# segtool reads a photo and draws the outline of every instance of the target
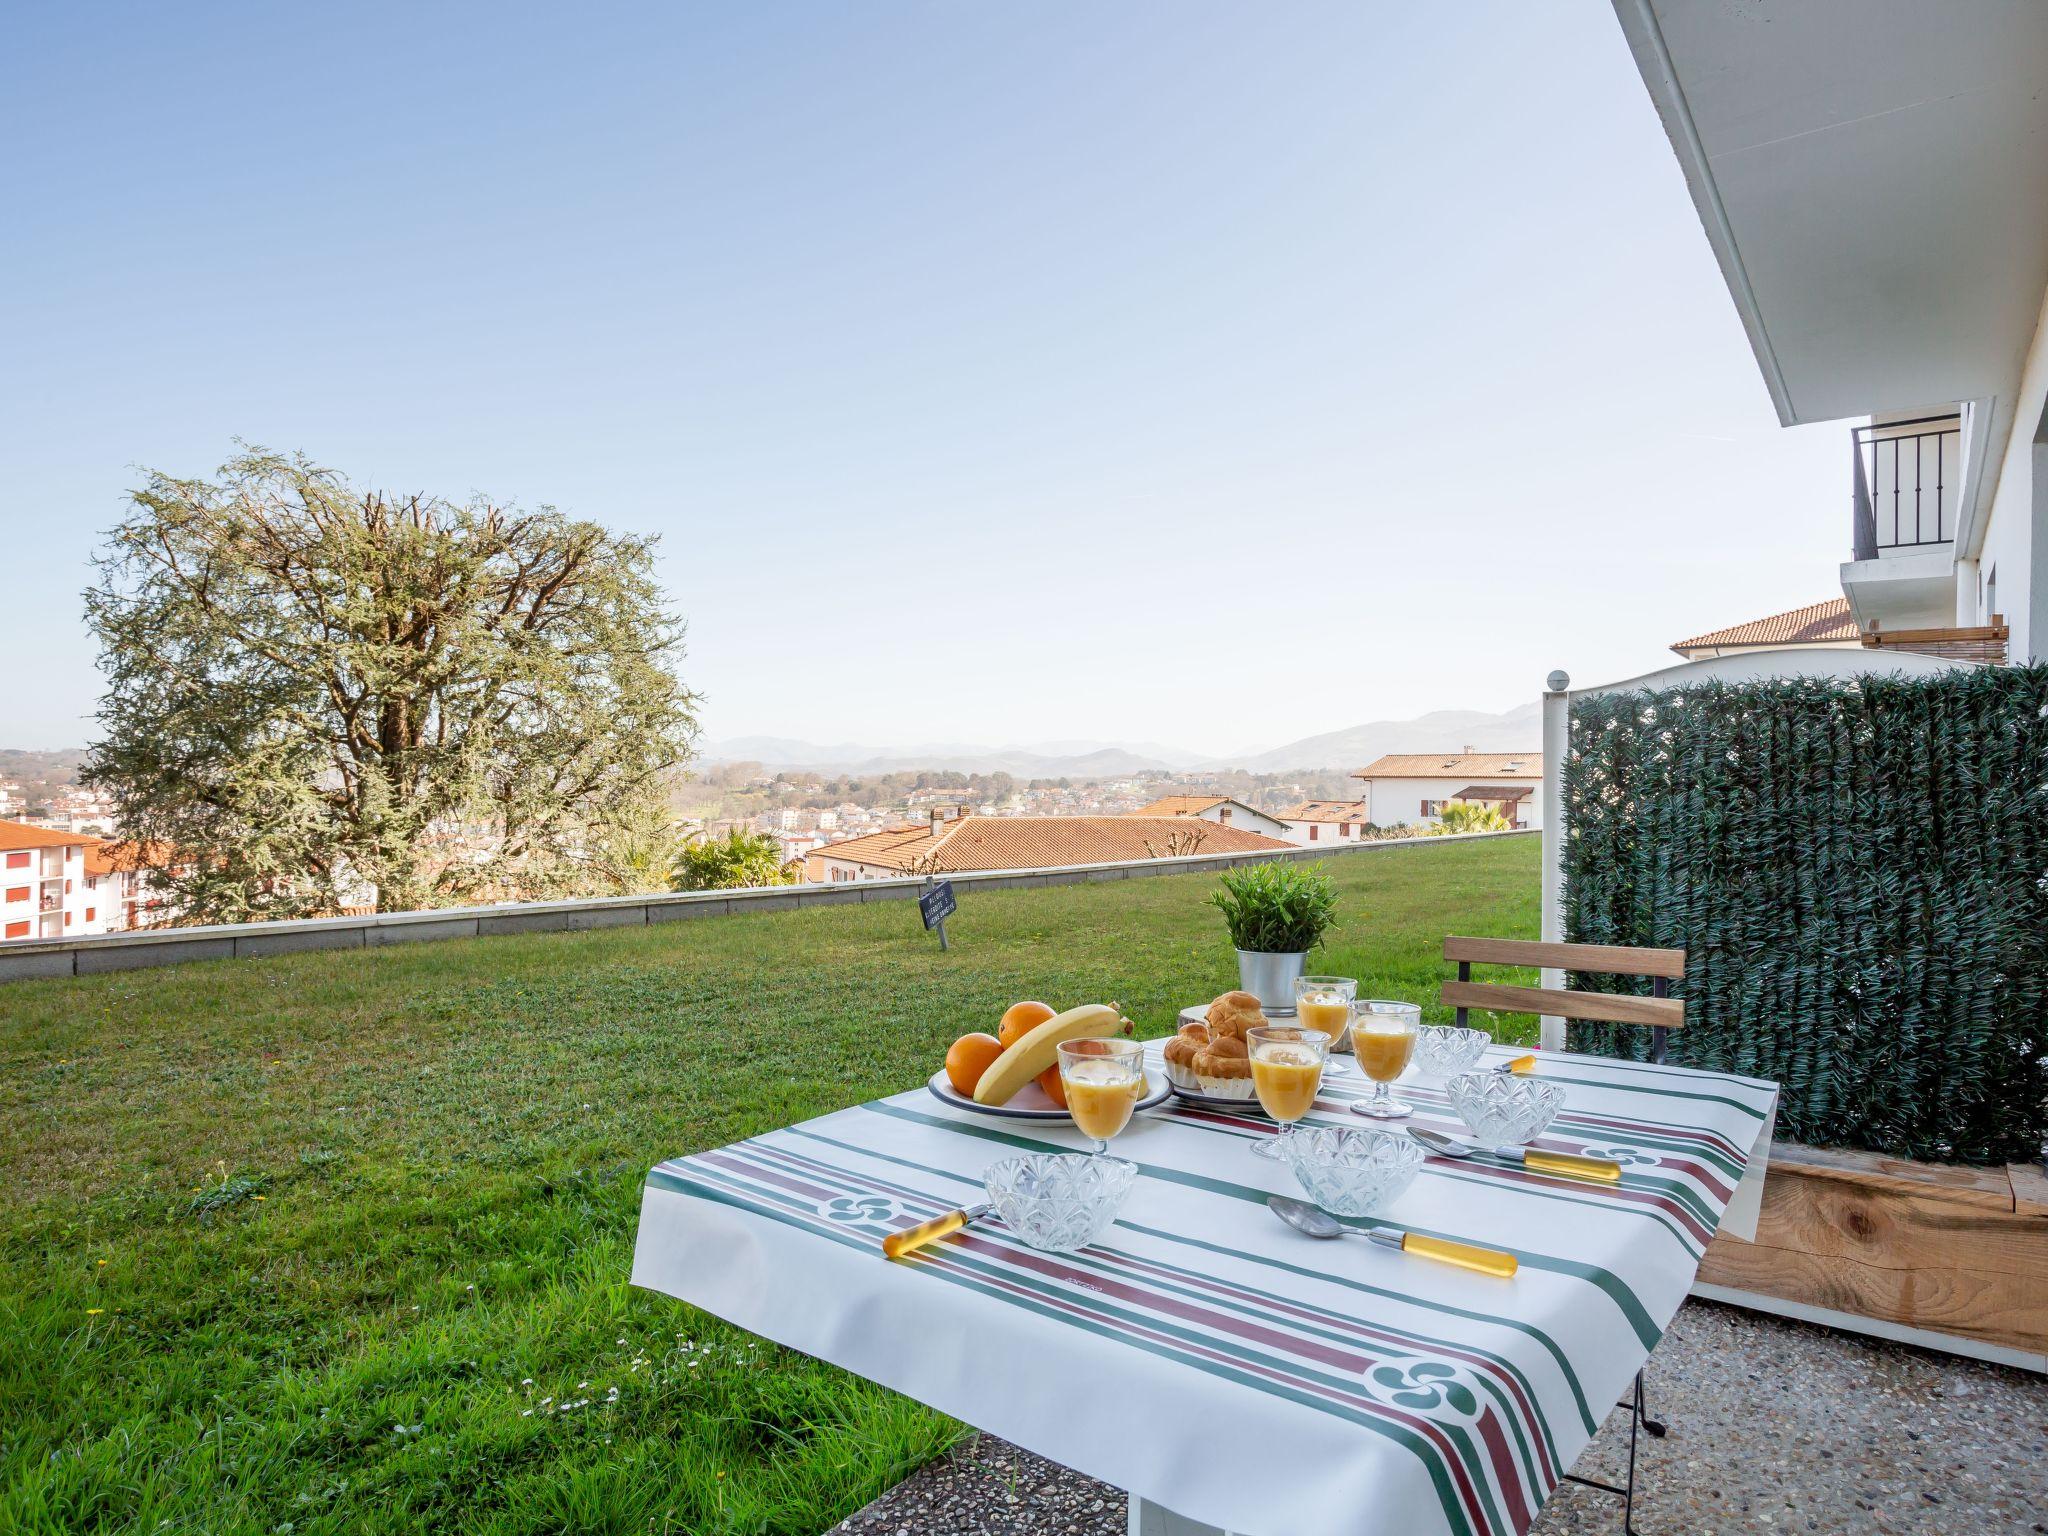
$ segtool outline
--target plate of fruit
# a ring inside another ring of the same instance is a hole
[[[930,1093],[955,1108],[1000,1118],[1056,1122],[1070,1122],[1057,1060],[1060,1043],[1130,1034],[1132,1026],[1114,1005],[1092,1004],[1059,1012],[1040,1002],[1019,1002],[1006,1011],[995,1033],[977,1032],[962,1036],[949,1047],[944,1066],[928,1080]],[[1142,1110],[1165,1102],[1171,1087],[1163,1074],[1149,1071],[1135,1109]]]

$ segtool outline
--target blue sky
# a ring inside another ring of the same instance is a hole
[[[371,485],[546,504],[663,538],[663,577],[691,629],[685,678],[707,694],[707,731],[877,742],[1144,739],[1220,753],[1436,707],[1504,708],[1532,698],[1553,666],[1594,682],[1661,665],[1673,638],[1833,595],[1847,540],[1844,432],[1778,428],[1669,150],[1607,4],[1401,6],[1346,3],[732,3],[711,6],[42,6],[16,17],[0,73],[0,510],[14,573],[0,611],[0,746],[65,746],[87,739],[98,680],[76,593],[139,465],[204,474],[241,439],[311,455]]]

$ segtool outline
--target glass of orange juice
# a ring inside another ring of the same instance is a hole
[[[1389,1000],[1362,1000],[1355,1004],[1352,1032],[1353,1052],[1363,1073],[1376,1084],[1373,1097],[1350,1106],[1355,1114],[1381,1119],[1405,1118],[1413,1113],[1414,1105],[1393,1097],[1388,1086],[1406,1070],[1413,1056],[1421,1014],[1419,1005]]]
[[[1295,1026],[1265,1025],[1247,1029],[1246,1038],[1254,1087],[1261,1106],[1281,1127],[1280,1134],[1254,1144],[1253,1153],[1272,1159],[1283,1158],[1282,1141],[1314,1105],[1332,1036],[1324,1031]]]
[[[1301,976],[1294,982],[1295,1022],[1302,1027],[1321,1032],[1330,1036],[1330,1051],[1336,1052],[1348,1049],[1348,1035],[1358,983],[1355,978],[1335,976]],[[1325,1059],[1325,1072],[1335,1074],[1345,1070],[1341,1062]]]
[[[1099,1156],[1106,1151],[1109,1140],[1121,1132],[1129,1122],[1145,1085],[1142,1044],[1121,1037],[1066,1041],[1057,1046],[1057,1063],[1068,1109],[1076,1128],[1093,1143],[1091,1151]]]

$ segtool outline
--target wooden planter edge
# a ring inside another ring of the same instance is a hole
[[[1774,1142],[1754,1243],[1719,1234],[1701,1264],[1696,1290],[1715,1299],[2033,1369],[2048,1370],[2048,1176],[2037,1163],[1996,1168],[1960,1167]]]

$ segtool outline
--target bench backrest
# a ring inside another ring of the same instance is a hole
[[[1457,980],[1443,983],[1441,1001],[1456,1008],[1457,1024],[1464,1026],[1469,1008],[1542,1014],[1565,1018],[1645,1026],[1652,1029],[1652,1060],[1663,1061],[1669,1030],[1683,1026],[1684,1002],[1669,996],[1669,983],[1684,976],[1684,950],[1451,936],[1444,939],[1443,958],[1458,964]],[[1600,973],[1651,978],[1652,997],[1472,981],[1471,966],[1476,963],[1559,968],[1584,973]]]

